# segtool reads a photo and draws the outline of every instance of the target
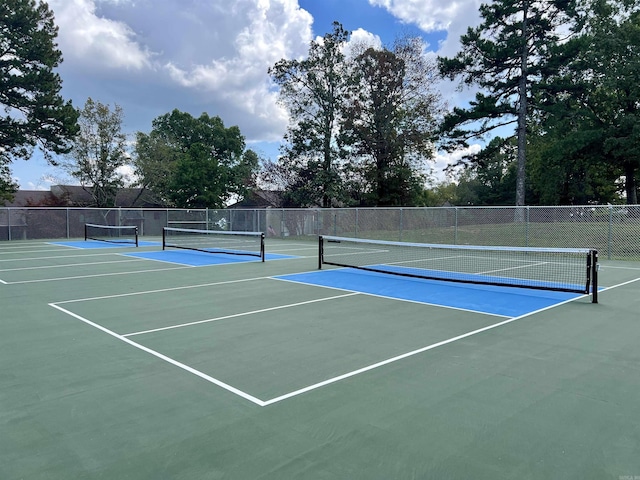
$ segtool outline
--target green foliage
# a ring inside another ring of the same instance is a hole
[[[75,140],[73,148],[66,161],[64,167],[70,175],[79,180],[81,184],[92,196],[96,207],[107,207],[114,206],[117,190],[123,186],[123,179],[117,170],[128,162],[128,156],[126,150],[126,136],[121,132],[123,117],[123,110],[116,104],[112,112],[109,106],[93,100],[89,97],[80,113],[79,124],[80,130]]]
[[[347,79],[343,54],[341,48],[348,38],[348,34],[339,23],[335,23],[333,32],[324,36],[322,40],[311,42],[307,59],[301,60],[280,60],[268,72],[280,90],[280,101],[288,110],[291,121],[285,136],[285,144],[282,150],[282,162],[291,173],[291,187],[299,191],[291,195],[291,200],[304,205],[318,205],[329,207],[342,203],[339,167],[338,163],[341,156],[337,140],[338,123],[345,107]]]
[[[543,134],[536,131],[529,137],[529,169],[532,187],[539,196],[541,205],[585,205],[591,203],[619,203],[619,196],[617,192],[615,168],[609,163],[600,161],[602,138],[591,130],[580,131],[556,127]]]
[[[486,147],[475,156],[472,166],[465,171],[459,180],[458,187],[458,205],[514,205],[517,170],[517,148],[514,139],[504,139],[496,136]]]
[[[357,160],[356,167],[360,169],[360,178],[365,182],[366,188],[360,198],[359,204],[385,206],[415,205],[419,200],[425,180],[424,172],[426,160],[433,156],[436,120],[442,109],[439,95],[432,90],[436,73],[435,65],[428,62],[422,54],[423,44],[417,39],[405,39],[396,43],[394,51],[369,48],[352,60],[349,66],[351,72],[349,101],[342,124],[342,140]]]
[[[11,176],[11,172],[8,166],[0,164],[0,205],[6,201],[11,201],[14,195],[18,188],[18,186],[13,180]]]
[[[569,187],[582,192],[586,191],[598,201],[615,201],[613,189],[618,178],[625,178],[624,191],[628,203],[638,203],[638,189],[637,178],[640,173],[640,116],[638,112],[640,105],[640,9],[637,4],[613,0],[595,0],[589,4],[585,20],[585,30],[582,35],[563,45],[559,50],[559,56],[567,60],[564,67],[557,75],[550,77],[541,96],[545,109],[541,124],[554,148],[573,167],[558,167],[558,158],[551,156],[545,160],[544,166],[562,170]],[[582,175],[582,182],[571,177]]]
[[[559,39],[559,27],[568,21],[574,10],[573,2],[546,0],[497,0],[479,7],[483,22],[477,28],[470,28],[461,38],[462,50],[453,58],[438,58],[441,74],[452,79],[460,78],[463,85],[476,85],[481,89],[468,108],[456,108],[447,116],[442,124],[442,131],[449,136],[444,146],[449,150],[468,145],[469,139],[480,138],[496,129],[516,123],[515,135],[517,139],[517,168],[516,205],[523,205],[525,201],[526,127],[535,90],[532,86],[542,77],[549,74],[552,64],[549,60]]]
[[[61,78],[53,71],[63,59],[55,43],[57,33],[53,13],[45,3],[32,0],[3,0],[0,4],[0,103],[3,113],[0,117],[0,168],[4,169],[14,158],[29,159],[35,146],[39,145],[48,160],[53,163],[51,153],[59,154],[68,153],[72,146],[71,141],[78,130],[77,121],[78,113],[69,101],[65,103],[59,93],[61,89]],[[12,181],[8,183],[5,169],[0,193],[10,191]]]
[[[398,41],[393,50],[356,47],[357,54],[346,58],[341,49],[349,37],[340,24],[334,22],[334,31],[310,45],[308,58],[304,60],[282,60],[268,71],[280,89],[280,100],[290,113],[291,123],[286,134],[283,155],[277,164],[269,164],[264,178],[285,191],[284,199],[288,206],[306,207],[311,206],[386,205],[416,205],[423,191],[425,163],[433,154],[435,121],[442,108],[439,95],[433,91],[437,69],[423,55],[424,44],[415,37]]]
[[[245,141],[237,126],[226,128],[219,117],[209,117],[205,112],[198,118],[176,110],[152,120],[152,131],[148,134],[137,132],[134,162],[135,168],[142,186],[149,189],[159,196],[168,204],[184,208],[220,208],[225,206],[232,197],[245,195],[249,187],[255,186],[255,176],[259,162],[258,156],[251,150],[245,151]]]

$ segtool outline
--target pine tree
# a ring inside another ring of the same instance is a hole
[[[560,38],[559,27],[567,23],[573,11],[572,0],[497,0],[492,3],[482,5],[480,11],[483,22],[477,28],[470,28],[461,38],[462,50],[453,58],[438,58],[441,74],[453,79],[460,76],[463,85],[476,85],[481,89],[467,108],[456,107],[445,119],[441,129],[449,135],[447,148],[454,149],[465,145],[472,139],[481,139],[498,128],[516,124],[515,135],[517,142],[517,174],[515,204],[519,206],[525,205],[526,160],[526,140],[528,116],[535,105],[531,103],[537,81],[548,75],[550,53]],[[506,142],[513,137],[503,136]]]

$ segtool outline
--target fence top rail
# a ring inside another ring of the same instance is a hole
[[[309,212],[363,210],[382,211],[417,210],[453,210],[458,209],[481,210],[515,210],[538,209],[579,209],[583,210],[620,209],[633,209],[640,208],[640,204],[616,204],[614,205],[552,205],[546,206],[542,205],[522,206],[452,206],[428,207],[334,207],[326,208],[316,207],[298,208],[276,207],[223,208],[219,209],[197,208],[141,207],[90,207],[68,206],[0,206],[0,210],[73,210],[106,211],[119,211],[124,210],[165,212],[169,211],[182,212],[218,212],[251,211],[292,211]]]

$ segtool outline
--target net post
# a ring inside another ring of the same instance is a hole
[[[88,237],[87,226],[86,222],[84,225],[84,240],[87,241]]]
[[[263,262],[265,262],[265,233],[263,232],[262,231],[261,236],[260,253],[262,263]]]
[[[162,249],[165,250],[166,248],[166,227],[163,227],[162,234]]]
[[[134,231],[135,237],[135,246],[138,247],[139,245],[138,233],[138,229],[139,228],[135,227],[135,233]]]
[[[595,249],[590,252],[591,262],[591,274],[592,282],[591,280],[592,288],[592,303],[598,303],[598,266],[599,268],[598,259],[598,253]]]
[[[323,236],[319,234],[319,241],[318,260],[318,270],[322,269],[323,255]]]

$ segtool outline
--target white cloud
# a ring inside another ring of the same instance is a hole
[[[227,117],[233,119],[242,117],[247,124],[257,128],[256,122],[262,122],[265,127],[262,140],[274,140],[281,137],[287,122],[286,112],[276,103],[278,96],[273,92],[267,70],[281,58],[296,58],[306,53],[312,36],[311,29],[312,17],[305,11],[299,8],[296,0],[262,0],[256,1],[242,0],[235,3],[226,21],[237,25],[237,33],[226,39],[225,55],[213,58],[209,62],[186,65],[173,60],[168,61],[163,67],[172,80],[183,87],[203,93],[206,97],[236,110],[235,114]],[[256,128],[242,129],[251,141],[260,135]]]
[[[480,19],[479,10],[482,0],[368,0],[371,5],[385,8],[389,12],[404,23],[417,25],[424,32],[447,31],[447,38],[437,46],[437,54],[445,56],[452,56],[458,51],[460,36],[465,33],[468,27],[477,25]]]
[[[121,105],[124,109],[125,125],[129,132],[149,130],[152,119],[177,108],[197,116],[203,112],[221,117],[227,126],[238,125],[248,141],[274,141],[282,138],[287,122],[287,113],[279,106],[267,69],[283,58],[300,58],[305,55],[312,37],[313,17],[299,6],[297,0],[207,0],[50,0],[49,5],[54,12],[59,29],[58,42],[64,58],[61,68],[64,96],[71,97],[75,105],[82,105],[89,96],[104,103]]]
[[[272,142],[268,148],[275,151],[274,145],[281,140],[287,124],[287,113],[277,103],[277,95],[266,70],[280,59],[302,58],[307,54],[312,34],[313,17],[294,0],[47,0],[59,29],[57,41],[65,59],[59,69],[63,82],[63,97],[72,99],[75,106],[83,106],[88,96],[102,103],[124,107],[124,132],[149,131],[153,119],[176,108],[196,116],[204,112],[222,118],[226,126],[237,125],[252,147],[262,142]],[[369,0],[370,4],[384,8],[401,21],[417,25],[427,32],[448,27],[448,38],[438,46],[438,54],[452,56],[458,51],[460,36],[469,25],[477,24],[479,0]],[[378,35],[359,28],[352,32],[351,42],[360,41],[375,45],[382,43]],[[36,176],[34,169],[15,164],[13,169],[25,183]],[[443,94],[453,104],[460,104],[461,93],[454,93],[453,85],[444,85]],[[47,182],[32,180],[35,187]],[[349,13],[349,2],[345,2],[345,12]],[[313,7],[321,10],[321,0]]]
[[[135,174],[134,167],[130,165],[123,165],[116,170],[117,175],[123,180],[126,186],[130,186],[134,184],[138,179],[137,175]]]
[[[453,22],[458,22],[468,14],[470,8],[477,10],[479,3],[475,0],[368,0],[371,5],[383,7],[398,18],[407,23],[414,23],[427,32],[438,30],[447,30]]]
[[[357,30],[352,31],[348,42],[343,49],[343,53],[348,57],[357,55],[367,48],[381,49],[383,45],[380,37],[359,27]]]
[[[141,69],[150,66],[152,55],[148,49],[137,42],[136,35],[125,23],[97,16],[95,2],[91,0],[49,0],[49,6],[54,12],[59,31],[58,42],[66,58],[81,58],[83,62],[88,64],[93,68],[107,69],[112,68]]]
[[[461,167],[455,168],[453,169],[454,171],[448,174],[445,171],[447,168],[457,164],[464,156],[478,153],[482,148],[480,144],[472,144],[466,148],[457,150],[453,152],[438,151],[435,157],[435,163],[432,170],[433,177],[440,182],[457,176],[456,173],[460,172]]]

